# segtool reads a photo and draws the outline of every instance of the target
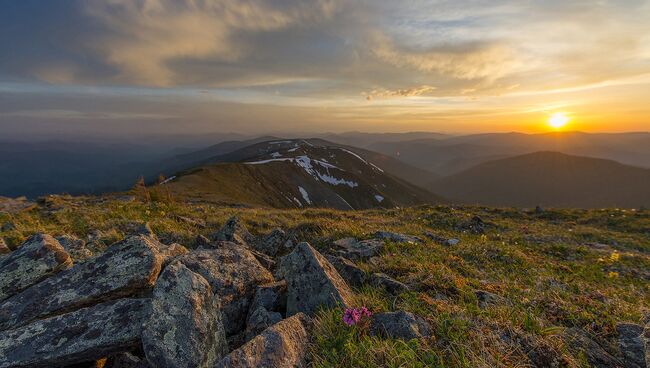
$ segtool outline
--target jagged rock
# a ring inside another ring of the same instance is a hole
[[[7,254],[11,252],[11,250],[7,245],[4,239],[0,237],[0,255],[5,254]]]
[[[3,331],[0,335],[0,368],[15,367],[49,367],[64,366],[99,359],[108,355],[137,348],[142,330],[142,323],[150,308],[150,299],[122,299],[78,310],[70,313],[36,321],[28,325],[13,330]]]
[[[270,311],[263,307],[257,307],[250,313],[247,319],[245,335],[247,341],[256,336],[264,330],[269,327],[279,322],[283,319],[282,314],[278,312]]]
[[[209,246],[210,242],[210,240],[206,237],[200,234],[196,236],[195,243],[195,247],[197,248]]]
[[[342,249],[338,250],[338,254],[353,261],[366,260],[379,254],[384,249],[384,241],[379,239],[372,239],[360,241],[357,241],[353,238],[345,238],[334,242],[335,245]]]
[[[207,226],[206,225],[205,221],[199,219],[195,219],[178,215],[174,215],[173,217],[178,221],[183,222],[189,225],[200,228],[204,228]]]
[[[353,262],[341,256],[328,255],[326,258],[335,268],[341,277],[350,285],[355,287],[359,287],[363,285],[366,281],[367,277],[365,272],[361,269]]]
[[[69,269],[72,265],[72,260],[68,254],[60,244],[53,238],[49,235],[43,234],[37,234],[31,237],[16,250],[7,256],[0,259],[0,301],[4,300],[18,293],[52,275],[62,270]],[[4,309],[0,309],[1,314]]]
[[[503,304],[506,300],[500,296],[490,292],[482,290],[475,290],[475,294],[478,301],[479,308],[484,309],[491,305]]]
[[[369,331],[370,335],[387,337],[399,339],[408,340],[431,336],[432,332],[431,325],[422,318],[409,312],[403,311],[389,312],[376,314],[372,316]]]
[[[163,261],[163,267],[166,267],[172,261],[176,258],[189,252],[187,248],[179,244],[175,243],[168,245],[163,244],[159,242],[159,251]]]
[[[287,286],[286,281],[282,280],[282,281],[275,282],[265,285],[261,285],[256,288],[255,294],[251,303],[251,310],[253,310],[262,307],[270,311],[274,311],[282,313],[286,311],[287,291]]]
[[[86,248],[86,242],[72,235],[65,234],[56,237],[55,239],[58,241],[69,254],[74,261],[77,262],[85,260],[93,256],[93,252]]]
[[[299,313],[270,327],[241,347],[233,351],[217,364],[214,368],[254,368],[305,367],[309,341],[308,332],[307,333],[309,322],[305,314]]]
[[[274,257],[278,254],[279,251],[283,251],[283,246],[287,240],[287,234],[283,230],[279,229],[275,229],[269,234],[263,238],[259,241],[255,243],[255,249],[269,256]]]
[[[257,285],[266,284],[274,281],[272,274],[258,262],[248,249],[236,244],[224,241],[219,248],[206,250],[198,250],[179,257],[180,261],[191,270],[203,276],[210,284],[213,290],[218,296],[222,304],[222,309],[224,316],[224,325],[228,336],[243,330],[250,304]]]
[[[103,368],[149,368],[150,366],[146,361],[136,356],[129,352],[124,352],[122,353],[115,354],[107,358]]]
[[[422,239],[416,236],[408,235],[399,233],[383,231],[379,231],[374,234],[375,239],[388,240],[397,243],[409,243],[413,244],[418,243],[422,243],[423,241]]]
[[[152,312],[144,328],[142,335],[143,347],[147,361],[154,367],[211,367],[227,353],[227,346],[218,297],[214,296],[211,287],[205,278],[189,270],[185,265],[177,261],[168,266],[161,274],[153,291]]]
[[[647,359],[650,359],[650,356],[646,356],[646,354],[650,354],[650,346],[646,346],[643,335],[644,331],[643,327],[639,325],[630,323],[619,323],[616,327],[619,337],[618,341],[620,350],[626,367],[633,368],[647,368]]]
[[[248,248],[248,249],[258,261],[259,263],[267,269],[270,270],[274,269],[276,262],[269,256],[261,252]]]
[[[384,288],[388,292],[392,294],[397,295],[410,289],[408,286],[398,281],[383,273],[373,273],[370,278],[370,283],[374,286]]]
[[[162,259],[158,252],[158,243],[149,237],[141,236],[133,236],[111,246],[101,255],[76,266],[65,272],[59,273],[27,289],[0,303],[0,330],[23,325],[37,318],[43,318],[56,313],[66,312],[88,306],[103,301],[129,296],[153,287],[161,268]]]
[[[142,235],[151,237],[155,239],[157,239],[155,232],[152,229],[149,222],[145,222],[137,226],[137,227],[133,232],[131,235]]]
[[[315,313],[321,307],[348,306],[352,298],[352,292],[333,266],[317,251],[304,241],[297,245],[293,252],[282,258],[278,270],[278,274],[284,277],[287,283],[288,292],[287,299],[287,315],[290,316],[300,312],[310,315]]]
[[[220,230],[214,233],[209,238],[214,241],[228,241],[236,243],[242,245],[253,244],[256,242],[256,238],[248,232],[247,228],[241,222],[238,217],[234,216],[228,220]]]
[[[584,354],[591,365],[597,368],[608,368],[623,367],[623,363],[614,357],[599,344],[595,341],[584,331],[578,328],[570,328],[565,331],[565,339],[569,347],[576,352]]]

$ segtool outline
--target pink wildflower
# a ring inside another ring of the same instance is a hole
[[[343,317],[343,321],[349,326],[355,325],[364,317],[369,317],[373,314],[365,307],[359,308],[349,308],[345,310]]]

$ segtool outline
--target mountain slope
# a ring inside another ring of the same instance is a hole
[[[455,175],[444,178],[432,184],[428,188],[454,201],[487,205],[529,207],[537,205],[557,207],[576,207],[587,208],[618,207],[633,208],[650,205],[650,170],[628,166],[609,160],[572,156],[554,152],[538,152],[484,163]]]
[[[305,207],[310,206],[343,209],[358,209],[401,206],[443,202],[441,198],[391,175],[351,150],[331,145],[327,141],[313,140],[284,140],[259,143],[213,158],[213,163],[183,172],[164,185],[176,196],[222,202],[283,208]]]

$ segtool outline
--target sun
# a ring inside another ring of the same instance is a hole
[[[552,128],[558,130],[566,126],[570,119],[566,114],[567,113],[560,112],[556,112],[551,115],[548,120],[548,125]]]

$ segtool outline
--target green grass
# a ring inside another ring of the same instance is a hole
[[[11,221],[16,228],[0,233],[13,248],[34,232],[68,233],[85,238],[92,230],[102,230],[104,246],[125,236],[131,223],[149,221],[158,234],[170,234],[191,248],[197,234],[208,234],[217,229],[232,215],[238,215],[253,233],[263,234],[276,227],[298,230],[302,239],[324,250],[332,240],[348,236],[364,238],[379,230],[396,231],[421,236],[427,231],[462,240],[456,247],[445,247],[430,241],[416,245],[389,244],[376,262],[359,264],[367,272],[383,272],[411,286],[411,291],[395,297],[369,286],[356,290],[356,303],[377,312],[402,309],[419,314],[432,324],[435,334],[430,340],[407,342],[368,336],[365,326],[349,327],[343,324],[340,310],[324,310],[316,317],[311,350],[313,365],[319,367],[519,367],[530,364],[527,347],[504,338],[504,334],[530,339],[535,348],[555,353],[565,366],[585,366],[585,357],[570,350],[561,339],[564,328],[576,327],[589,331],[612,343],[616,338],[615,323],[623,321],[639,323],[650,308],[650,212],[624,210],[548,210],[540,214],[512,209],[444,206],[346,212],[322,209],[284,210],[223,207],[205,204],[123,202],[109,198],[59,198],[49,212],[42,207],[14,215],[0,214],[0,225]],[[504,303],[480,309],[475,294],[478,288],[504,297]],[[462,232],[462,225],[477,214],[488,224],[484,235]],[[207,228],[198,228],[178,220],[173,214],[206,221]],[[599,249],[588,246],[588,242],[609,244],[611,248]]]

